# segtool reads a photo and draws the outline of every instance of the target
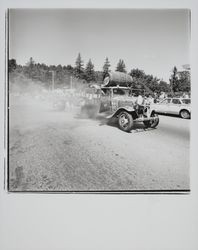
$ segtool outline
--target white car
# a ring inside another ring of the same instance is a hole
[[[171,114],[178,115],[182,118],[187,119],[189,119],[191,115],[191,109],[190,105],[191,103],[191,99],[189,98],[166,98],[164,99],[158,103],[154,104],[152,104],[152,107],[155,109],[156,113]]]

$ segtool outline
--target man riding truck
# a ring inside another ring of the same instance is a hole
[[[135,109],[136,109],[138,114],[143,114],[144,106],[144,99],[141,94],[139,94],[136,100],[135,105],[136,103]]]

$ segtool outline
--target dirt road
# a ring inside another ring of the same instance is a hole
[[[178,190],[189,189],[189,130],[190,120],[185,120],[173,117],[160,116],[160,123],[157,129],[151,129],[145,130],[143,125],[139,124],[135,128],[131,133],[127,133],[123,132],[116,127],[114,123],[107,125],[103,118],[94,120],[80,118],[76,112],[54,112],[46,105],[41,105],[34,101],[25,105],[19,101],[15,104],[10,104],[9,160],[9,191],[16,191],[119,191],[123,190],[127,191],[140,190]]]

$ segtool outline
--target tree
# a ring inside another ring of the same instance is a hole
[[[95,77],[94,66],[90,58],[86,66],[85,73],[85,78],[87,81],[88,82],[95,81]]]
[[[132,77],[137,79],[138,78],[142,78],[142,79],[146,76],[143,70],[141,70],[137,68],[136,69],[132,69],[130,73],[130,74]]]
[[[29,60],[26,64],[26,66],[29,67],[33,67],[35,63],[35,62],[31,56]]]
[[[109,69],[111,65],[110,64],[109,59],[108,61],[108,57],[106,57],[105,62],[103,66],[103,78],[110,70]]]
[[[136,69],[132,69],[130,73],[130,76],[131,74],[133,80],[132,87],[135,88],[144,88],[144,85],[146,81],[146,75],[143,70],[141,70],[137,68]]]
[[[83,70],[83,65],[84,65],[82,60],[81,57],[80,53],[79,53],[75,63],[76,67],[75,65],[74,73],[75,77],[79,78],[83,78],[84,68]]]
[[[126,67],[124,61],[121,59],[120,59],[117,65],[116,70],[117,71],[126,73]]]
[[[95,81],[99,84],[101,85],[103,82],[104,76],[102,71],[95,71]]]
[[[159,88],[159,92],[170,92],[170,86],[171,85],[167,84],[168,83],[162,80],[159,82],[158,90]]]
[[[156,77],[152,76],[154,75],[144,74],[146,73],[142,70],[138,69],[132,69],[130,73],[133,79],[133,87],[136,88],[141,88],[145,89],[146,93],[149,94],[156,92],[160,93],[161,91],[165,92],[169,92],[169,86],[166,82],[162,81]]]
[[[179,90],[179,86],[178,75],[178,71],[176,66],[174,66],[174,69],[173,67],[171,78],[169,79],[170,83],[171,91],[174,92],[178,92]]]
[[[37,71],[38,68],[36,67],[35,62],[31,56],[28,62],[27,61],[25,68],[24,66],[24,70],[25,76],[26,76],[31,79],[35,79],[35,76],[36,78],[38,72]]]
[[[60,65],[56,66],[55,76],[56,78],[56,86],[57,86],[63,83],[64,73],[62,65],[58,64]],[[54,74],[53,72],[52,74]]]
[[[188,71],[180,71],[182,72],[178,72],[178,76],[179,80],[178,79],[179,85],[178,87],[179,91],[186,92],[190,92],[191,88],[190,84],[191,86],[190,72]]]
[[[10,74],[12,72],[16,69],[17,65],[16,60],[14,59],[10,59],[8,62],[8,70]]]
[[[68,66],[64,66],[63,69],[65,69],[69,71],[72,71],[73,69],[74,68],[70,65],[66,65]]]
[[[155,92],[159,92],[159,80],[161,79],[157,79],[159,78],[152,76],[154,75],[147,75],[146,78],[146,85],[151,91]]]

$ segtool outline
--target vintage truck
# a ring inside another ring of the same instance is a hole
[[[126,132],[130,132],[136,122],[143,122],[146,127],[155,128],[159,123],[159,118],[152,106],[143,103],[140,105],[137,101],[140,96],[144,99],[144,90],[140,89],[134,89],[131,87],[132,83],[132,78],[130,75],[120,72],[112,72],[108,73],[104,79],[103,83],[100,87],[100,97],[94,100],[88,99],[81,109],[82,113],[87,111],[89,117],[93,117],[97,113],[102,114],[108,119],[116,118],[118,125],[120,129]]]

